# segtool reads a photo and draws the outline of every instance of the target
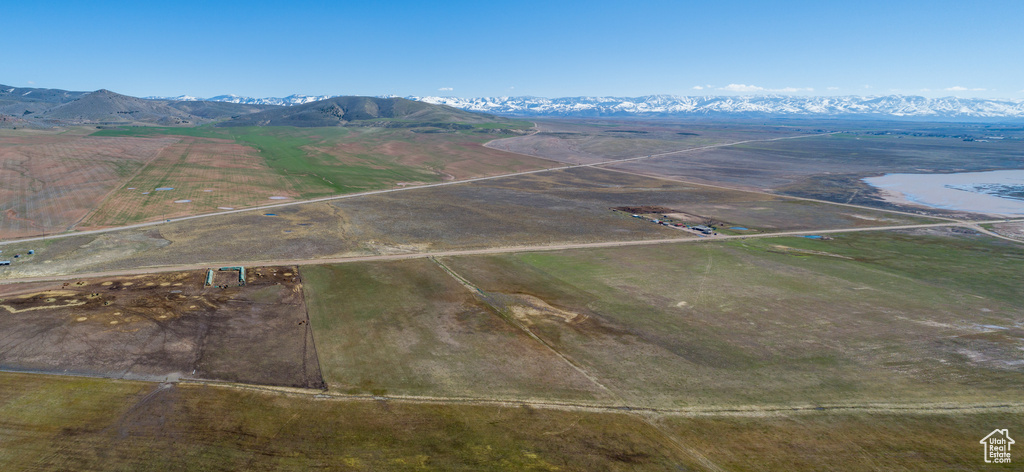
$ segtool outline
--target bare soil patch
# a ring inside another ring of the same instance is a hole
[[[268,267],[248,269],[246,286],[204,287],[206,271],[198,271],[100,279],[88,279],[62,283],[1,286],[0,291],[0,368],[4,369],[158,380],[169,378],[195,378],[302,387],[319,387],[323,385],[307,319],[301,284],[294,267]]]
[[[677,211],[670,208],[659,206],[619,206],[612,209],[634,214],[664,214],[676,212]]]
[[[1021,240],[1024,240],[1024,223],[1020,222],[1009,222],[1005,223],[999,223],[992,225],[993,230],[999,234],[1008,237]]]

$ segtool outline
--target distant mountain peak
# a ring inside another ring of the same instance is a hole
[[[166,96],[150,96],[144,98],[151,100],[188,101],[197,101],[220,102],[251,105],[268,105],[289,106],[300,105],[337,97],[339,95],[333,95],[311,96],[299,94],[295,94],[284,97],[277,97],[257,98],[240,96],[233,94],[225,94],[207,98],[200,98],[187,95],[183,95],[174,97]]]
[[[533,97],[496,97],[466,98],[429,96],[408,98],[429,103],[446,105],[470,111],[522,116],[636,117],[734,116],[758,116],[845,118],[971,119],[1024,119],[1024,100],[971,99],[948,97],[931,99],[919,96],[890,95],[884,96],[826,96],[810,97],[775,95],[743,96],[696,96],[651,95],[639,97],[570,97],[553,99]]]
[[[305,127],[344,126],[354,122],[371,123],[378,126],[396,126],[400,121],[404,125],[412,123],[431,123],[432,125],[445,126],[457,123],[492,121],[494,116],[468,112],[454,108],[401,98],[388,98],[353,96],[341,96],[285,107],[278,107],[260,112],[241,116],[219,124],[219,126],[294,126]]]
[[[929,98],[911,95],[853,96],[811,96],[767,95],[721,96],[717,95],[687,96],[658,94],[638,97],[588,96],[549,98],[526,96],[507,96],[470,98],[427,96],[409,96],[405,99],[449,106],[469,111],[518,116],[615,117],[676,117],[699,116],[845,118],[872,118],[970,120],[1024,119],[1024,100],[992,99],[972,99],[953,97]],[[189,100],[236,103],[242,104],[295,106],[337,97],[294,94],[286,97],[252,98],[230,94],[203,99],[185,96],[177,97],[148,97],[169,100]],[[378,98],[394,98],[390,95]]]

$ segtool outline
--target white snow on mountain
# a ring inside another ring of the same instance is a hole
[[[930,99],[925,97],[893,95],[889,96],[800,97],[772,95],[758,96],[687,96],[654,95],[634,98],[612,97],[577,97],[552,99],[532,97],[507,97],[465,98],[428,96],[407,98],[429,103],[446,105],[461,109],[498,114],[526,116],[666,116],[692,115],[753,115],[850,117],[855,116],[943,118],[1024,118],[1024,100],[965,99],[952,97]]]
[[[174,97],[161,97],[157,96],[149,97],[145,99],[158,100],[187,101],[205,101],[224,102],[255,105],[278,105],[287,106],[298,105],[327,99],[335,97],[337,95],[309,96],[296,94],[281,98],[275,97],[260,98],[244,97],[231,94],[205,98],[199,98],[185,95]]]
[[[427,96],[409,96],[404,98],[435,104],[440,104],[471,111],[520,116],[571,116],[594,117],[725,115],[750,116],[754,115],[824,117],[873,117],[994,119],[1001,118],[1024,118],[1024,100],[994,99],[969,99],[953,97],[933,98],[897,95],[881,96],[825,96],[811,97],[776,95],[727,96],[692,96],[652,95],[640,97],[570,97],[553,99],[534,97],[493,97],[471,98]],[[293,106],[331,98],[336,96],[291,95],[283,98],[256,98],[231,95],[221,95],[205,99],[183,95],[178,97],[146,97],[150,99],[195,101],[200,100],[248,104]]]

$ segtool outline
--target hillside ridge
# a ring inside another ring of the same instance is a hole
[[[396,127],[402,127],[406,121],[438,127],[451,127],[458,123],[479,123],[496,120],[494,116],[477,112],[470,112],[447,106],[395,97],[386,98],[358,96],[342,96],[309,103],[273,109],[241,116],[219,124],[219,126],[289,126],[304,127],[343,126],[358,123],[365,125]]]

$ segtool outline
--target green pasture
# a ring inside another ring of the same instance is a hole
[[[1024,295],[1018,280],[1024,248],[983,237],[934,236],[893,233],[837,234],[832,242],[791,238],[450,258],[445,263],[485,292],[504,296],[507,312],[524,303],[523,294],[535,297],[558,309],[586,316],[584,323],[567,323],[556,316],[538,317],[530,329],[622,397],[634,403],[663,407],[713,404],[835,404],[865,402],[1019,400],[1024,374],[1016,363],[1024,335],[1019,326]]]
[[[360,127],[355,128],[231,127],[222,128],[207,126],[192,128],[143,127],[96,131],[92,136],[148,136],[165,135],[207,138],[229,139],[257,150],[271,169],[287,178],[303,198],[388,188],[399,182],[440,182],[445,162],[443,156],[419,166],[401,164],[394,156],[372,153],[358,153],[353,155],[337,156],[311,149],[315,146],[329,146],[343,141],[352,143],[389,141],[410,142],[417,134],[407,129]],[[472,141],[482,143],[503,135],[483,134],[464,130],[444,135],[450,140]],[[504,124],[499,125],[503,128],[509,128]]]
[[[677,464],[693,465],[662,433],[638,418],[626,414],[544,410],[521,406],[506,407],[325,399],[263,391],[184,384],[170,385],[102,379],[77,379],[40,375],[0,373],[0,470],[112,470],[121,471],[212,470],[307,470],[320,469],[361,471],[382,470],[513,470],[564,471],[673,470]]]

